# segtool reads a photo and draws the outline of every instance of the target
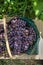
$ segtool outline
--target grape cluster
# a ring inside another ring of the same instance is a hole
[[[7,52],[5,39],[4,28],[3,24],[0,24],[0,56],[2,56],[6,57],[7,56],[8,58],[8,53]]]
[[[3,24],[0,24],[0,55],[2,55],[4,53],[5,49],[5,42],[4,33],[4,29]]]
[[[33,45],[33,44],[36,40],[36,34],[32,26],[27,26],[27,25],[26,21],[23,20],[18,17],[15,17],[10,20],[10,21],[6,23],[7,34],[8,36],[8,40],[12,54],[18,54],[26,52],[29,47],[29,46]]]

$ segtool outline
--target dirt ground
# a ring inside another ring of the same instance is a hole
[[[43,39],[43,21],[36,18],[34,21],[37,26],[37,27],[39,31],[40,33],[41,31],[41,35]]]

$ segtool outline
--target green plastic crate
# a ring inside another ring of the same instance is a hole
[[[24,20],[24,22],[25,20],[28,25],[33,27],[36,33],[36,42],[31,46],[30,47],[29,49],[28,47],[28,51],[27,49],[26,54],[33,55],[31,54],[35,55],[38,54],[39,51],[38,50],[39,42],[40,38],[40,34],[38,30],[36,25],[35,25],[34,21],[31,21],[33,20],[25,17],[20,17],[20,19]]]

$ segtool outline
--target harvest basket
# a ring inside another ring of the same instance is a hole
[[[36,25],[35,24],[31,19],[23,17],[18,17],[21,19],[25,21],[26,21],[26,22],[28,25],[33,27],[36,33],[36,42],[29,48],[28,49],[25,53],[29,55],[34,55],[38,54],[38,46],[40,38],[40,35]],[[6,46],[8,53],[10,57],[10,58],[14,58],[14,59],[18,57],[20,55],[14,55],[14,57],[11,53],[11,52],[8,40],[7,36],[6,23],[6,17],[3,18],[4,30],[5,34]]]

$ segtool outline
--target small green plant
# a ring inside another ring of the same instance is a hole
[[[13,60],[9,59],[6,60],[5,58],[4,61],[2,58],[0,61],[0,65],[42,65],[43,63],[43,61],[41,60],[32,60],[24,59],[26,60],[20,59],[22,60],[18,59]]]
[[[0,17],[1,19],[3,15],[4,15],[12,16],[17,15],[25,17],[24,16],[31,18],[33,18],[37,17],[43,20],[43,0],[0,0]]]

